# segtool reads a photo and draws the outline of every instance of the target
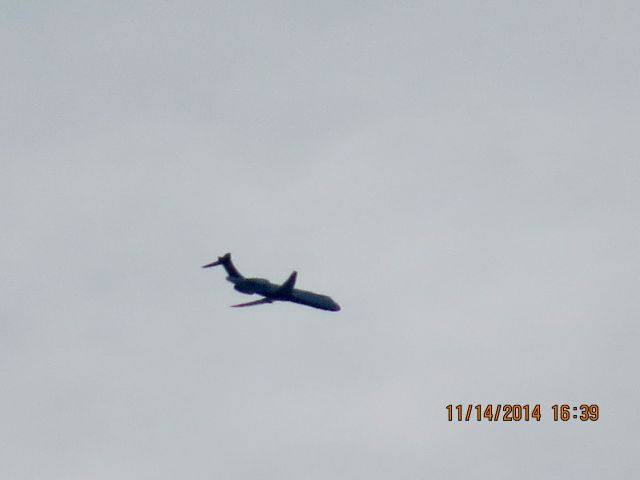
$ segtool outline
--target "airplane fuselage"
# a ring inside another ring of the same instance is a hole
[[[257,294],[265,296],[269,296],[274,294],[278,290],[280,286],[272,283],[265,279],[259,278],[254,278],[236,277],[228,276],[227,280],[234,284],[234,289],[242,293],[249,294]]]
[[[306,305],[325,310],[334,311],[340,311],[339,305],[328,296],[304,290],[293,288],[290,292],[283,294],[278,292],[281,286],[270,282],[268,280],[260,278],[249,278],[228,276],[227,280],[234,284],[234,289],[242,293],[249,294],[257,294],[273,300],[288,301],[301,304]]]
[[[234,289],[242,293],[249,294],[257,294],[263,296],[264,299],[232,306],[237,307],[242,307],[274,302],[275,301],[287,301],[330,311],[339,311],[341,308],[333,299],[328,296],[294,288],[297,276],[297,272],[294,271],[286,281],[281,285],[272,283],[265,279],[259,278],[246,278],[236,269],[232,262],[230,252],[220,257],[216,261],[202,267],[207,268],[219,265],[224,267],[228,275],[225,279],[234,284]]]

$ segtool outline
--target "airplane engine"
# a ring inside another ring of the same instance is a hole
[[[255,291],[252,285],[244,282],[239,284],[234,285],[234,289],[240,292],[248,294],[252,294],[256,292]]]

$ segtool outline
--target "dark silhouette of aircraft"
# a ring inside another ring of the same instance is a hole
[[[276,301],[287,301],[309,306],[320,309],[332,311],[340,311],[340,306],[328,296],[294,288],[298,272],[294,271],[285,282],[281,285],[274,284],[265,279],[259,278],[247,278],[240,274],[232,262],[230,253],[227,253],[216,261],[201,267],[206,268],[221,265],[224,267],[228,275],[225,279],[234,284],[234,289],[245,294],[258,294],[265,297],[259,300],[235,305],[232,307],[241,307],[272,303]]]

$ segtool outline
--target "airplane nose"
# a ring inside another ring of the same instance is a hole
[[[338,304],[334,302],[334,304],[332,306],[332,311],[340,311],[341,309],[341,308]]]

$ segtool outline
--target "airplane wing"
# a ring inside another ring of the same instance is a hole
[[[293,271],[289,277],[278,289],[275,293],[275,295],[289,295],[293,291],[297,277],[297,272]]]
[[[272,300],[268,298],[264,298],[262,299],[250,302],[240,304],[232,305],[232,307],[242,307],[258,305],[262,304],[273,303],[273,300]]]

